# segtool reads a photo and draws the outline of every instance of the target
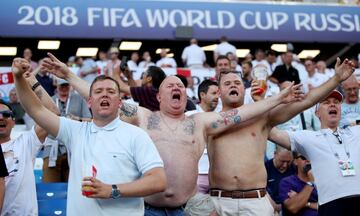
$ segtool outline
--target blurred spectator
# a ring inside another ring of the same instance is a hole
[[[218,86],[217,82],[209,80],[204,80],[199,84],[198,88],[198,92],[199,104],[196,105],[196,110],[186,112],[187,117],[188,116],[196,113],[203,112],[207,112],[214,111],[218,104],[219,98]],[[206,169],[206,175],[207,173],[208,169],[207,171]]]
[[[80,77],[88,83],[90,84],[98,75],[98,68],[96,63],[92,58],[88,58],[84,60],[83,59],[82,57],[75,57],[75,63],[79,68],[78,72],[78,76]]]
[[[251,87],[251,83],[253,79],[252,76],[251,71],[252,73],[252,65],[251,61],[244,61],[246,62],[242,62],[242,73],[243,77],[242,78],[245,88],[249,88]]]
[[[214,60],[216,61],[220,55],[225,55],[229,52],[234,53],[232,54],[236,55],[236,47],[227,42],[229,41],[228,40],[226,36],[222,36],[220,39],[220,45],[219,43],[214,51]]]
[[[359,58],[354,56],[349,59],[352,61],[353,61],[355,69],[354,75],[355,73],[356,78],[360,85],[360,73],[359,62]],[[360,54],[359,55],[360,57]]]
[[[253,58],[253,55],[249,52],[245,57],[243,61],[248,61],[252,62]]]
[[[55,92],[56,86],[52,77],[48,72],[40,70],[40,67],[39,67],[35,69],[34,73],[36,73],[36,78],[41,85],[46,91],[50,96],[53,96]],[[40,65],[43,60],[41,60],[39,61]]]
[[[344,94],[345,97],[343,102],[341,106],[341,116],[340,127],[344,127],[351,126],[358,124],[360,124],[360,111],[359,90],[359,85],[360,85],[357,81],[355,75],[352,75],[346,80],[341,84]]]
[[[231,67],[229,58],[224,55],[219,55],[221,56],[218,56],[215,62],[215,76],[216,80],[218,79],[221,72],[224,71],[231,70]]]
[[[156,66],[163,68],[176,68],[177,66],[176,61],[171,57],[167,57],[167,50],[165,49],[161,49],[160,54],[161,59],[156,62]]]
[[[304,64],[307,72],[307,79],[303,81],[304,80],[300,81],[304,84],[304,88],[305,92],[307,92],[312,89],[318,87],[329,79],[329,77],[324,74],[320,73],[316,71],[316,66],[315,62],[311,59],[306,59]]]
[[[43,167],[43,177],[42,181],[46,183],[49,182],[68,182],[69,168],[68,163],[67,150],[65,144],[61,143],[55,140],[48,138],[45,141],[45,146],[42,155],[44,160]],[[60,116],[63,116],[82,121],[86,119],[91,118],[91,115],[86,102],[81,96],[71,91],[71,88],[68,82],[62,79],[57,79],[57,94],[52,97],[53,100],[58,108],[60,112]]]
[[[7,168],[5,162],[4,156],[2,152],[3,152],[1,145],[0,146],[0,153],[1,151],[0,158],[0,214],[2,211],[3,205],[5,193],[5,176],[6,178],[9,174],[7,170]]]
[[[297,173],[290,176],[282,179],[280,183],[279,190],[279,195],[280,199],[283,204],[283,210],[282,215],[285,216],[318,216],[318,196],[317,191],[314,184],[314,176],[313,178],[310,162],[303,156],[299,154],[294,153],[295,160],[294,161],[297,169]]]
[[[268,69],[269,74],[267,75],[271,76],[275,69],[277,65],[276,60],[276,55],[275,51],[271,50],[268,50],[266,53],[266,57],[265,64],[268,68]]]
[[[120,68],[114,70],[114,79],[119,82],[120,86],[120,91],[127,94],[131,94],[131,95],[135,102],[138,102],[140,106],[147,108],[152,111],[156,111],[159,110],[159,102],[157,96],[158,90],[162,82],[166,77],[166,75],[162,69],[156,66],[150,66],[143,75],[142,80],[141,87],[137,86],[134,80],[133,81],[132,73],[127,69],[123,72],[128,80],[128,85],[120,79]]]
[[[132,71],[136,71],[138,67],[138,63],[137,65],[139,59],[139,55],[138,52],[133,52],[131,55],[131,57],[129,61],[127,61],[128,66],[131,72]]]
[[[194,86],[194,81],[191,75],[190,76],[186,76],[187,84],[186,92],[188,97],[195,103],[197,103],[197,90]]]
[[[328,78],[331,78],[335,73],[334,69],[327,68],[326,62],[321,60],[316,63],[316,67],[318,72],[321,73],[326,74],[324,75],[328,76]]]
[[[205,53],[198,45],[198,44],[197,40],[193,38],[193,39],[190,40],[190,46],[185,47],[182,53],[182,57],[181,55],[182,60],[186,67],[193,68],[203,68],[204,63],[206,62],[206,58]]]
[[[114,69],[119,67],[121,63],[121,62],[118,57],[119,55],[119,49],[116,47],[111,47],[109,51],[110,55],[110,59],[107,64],[104,70],[104,74],[108,76],[112,76],[113,71]]]
[[[108,62],[107,53],[104,51],[99,51],[98,54],[98,60],[96,62],[97,66],[100,70],[100,74],[98,75],[104,75],[105,73],[105,69]]]
[[[256,67],[257,64],[262,64],[266,65],[265,54],[265,52],[261,49],[256,49],[255,52],[255,58],[252,62],[253,67]]]
[[[231,70],[237,71],[238,72],[242,72],[242,68],[241,67],[238,63],[238,59],[236,55],[235,55],[231,52],[229,52],[225,55],[229,58],[230,62],[230,66]]]
[[[142,57],[143,61],[140,62],[138,66],[140,68],[148,68],[150,66],[155,66],[155,63],[151,61],[151,56],[149,52],[147,51],[144,52]]]
[[[269,194],[273,200],[276,204],[275,209],[278,212],[282,211],[281,210],[281,203],[279,195],[279,184],[281,180],[282,179],[288,176],[295,174],[295,169],[292,164],[293,160],[292,153],[286,149],[283,148],[279,146],[276,146],[276,150],[274,153],[274,158],[270,160],[269,160],[265,163],[265,167],[267,172],[267,190]]]
[[[285,63],[282,65],[280,65],[276,67],[274,72],[273,73],[270,77],[270,80],[275,83],[280,83],[280,84],[285,81],[290,81],[290,82],[294,81],[296,85],[300,83],[300,80],[298,70],[297,70],[291,65],[293,58],[293,53],[289,51],[287,51],[284,55],[283,62]]]
[[[32,57],[32,52],[30,48],[25,48],[23,52],[23,57],[27,60],[28,60],[31,66],[31,71],[36,69],[38,66],[37,62],[36,62],[31,59]]]
[[[75,56],[71,56],[68,58],[67,65],[69,67],[76,67],[75,60]]]
[[[11,107],[14,113],[15,120],[15,124],[25,124],[23,117],[24,117],[25,113],[25,111],[18,100],[16,91],[15,86],[9,93],[9,100],[10,98],[9,104]]]

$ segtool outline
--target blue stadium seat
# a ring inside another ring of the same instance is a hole
[[[58,215],[65,216],[66,214],[66,199],[52,199],[50,200],[39,200],[38,202],[39,216],[60,216]]]
[[[68,184],[66,183],[38,183],[40,184],[36,184],[37,200],[41,200],[66,199],[67,197],[67,190]]]
[[[34,170],[35,179],[35,183],[38,184],[38,183],[42,183],[42,179],[43,171],[41,170]]]

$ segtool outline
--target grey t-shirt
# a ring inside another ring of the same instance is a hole
[[[331,129],[324,129],[317,131],[310,131],[306,130],[293,132],[288,132],[290,138],[292,151],[298,152],[311,161],[314,176],[319,196],[319,204],[321,205],[339,198],[354,195],[360,195],[360,126],[353,126],[346,129],[338,129],[340,138],[342,139],[342,144],[340,144],[337,138],[332,133]],[[350,152],[350,159],[353,163],[356,174],[355,176],[351,176],[343,177],[338,164],[338,160],[333,153],[337,153],[342,161],[347,159],[346,151]]]

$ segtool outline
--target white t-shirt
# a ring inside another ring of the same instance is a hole
[[[32,130],[25,132],[17,138],[2,144],[1,145],[9,175],[5,179],[5,196],[1,215],[21,215],[32,216],[38,215],[37,199],[36,194],[35,180],[33,162],[42,144],[35,133],[34,128]]]
[[[290,138],[292,151],[298,152],[306,157],[311,163],[319,197],[319,204],[321,205],[340,198],[353,195],[360,195],[360,126],[353,126],[346,129],[338,129],[340,135],[342,140],[342,144],[340,144],[337,138],[332,133],[331,129],[324,129],[317,131],[310,131],[306,130],[293,132],[288,132]],[[355,176],[351,176],[343,177],[340,170],[337,159],[334,154],[337,153],[342,160],[347,160],[346,151],[350,152],[350,160],[352,161],[356,174]]]
[[[217,45],[216,49],[213,51],[219,55],[225,55],[229,52],[234,53],[232,54],[236,55],[236,47],[227,42],[221,42],[221,43]]]
[[[202,65],[206,60],[205,53],[198,45],[194,44],[193,44],[189,46],[188,46],[183,50],[182,57],[183,61],[185,61],[187,66],[196,65]]]
[[[138,67],[137,63],[131,60],[130,60],[126,62],[128,63],[127,64],[131,72],[132,71],[136,71]]]
[[[169,57],[164,57],[166,58],[162,58],[156,62],[156,66],[160,67],[165,64],[167,65],[171,65],[171,67],[176,68],[177,66],[177,65],[174,59]]]
[[[150,66],[156,66],[155,63],[151,62],[143,61],[141,61],[138,66],[138,68],[148,68]]]
[[[81,194],[81,185],[84,175],[89,176],[89,170],[93,164],[97,170],[97,174],[96,178],[107,184],[116,184],[132,182],[139,178],[148,171],[156,167],[163,167],[163,163],[154,144],[146,132],[139,128],[121,121],[117,118],[107,125],[103,127],[98,127],[92,122],[79,122],[60,117],[60,127],[57,139],[67,144],[70,153],[72,154],[71,161],[68,190],[67,209],[67,215],[83,215],[85,211],[87,216],[108,215],[133,216],[139,216],[144,214],[144,209],[143,198],[140,197],[112,199],[99,199],[87,198]]]
[[[312,77],[306,76],[308,77],[300,82],[304,84],[304,88],[306,92],[310,91],[311,89],[308,88],[310,84],[313,88],[317,88],[318,87],[327,81],[330,78],[327,75],[317,72],[316,71]]]
[[[90,58],[88,58],[83,61],[83,65],[81,67],[78,72],[78,77],[80,74],[80,72],[86,72],[92,69],[97,67],[97,66],[96,62],[92,59]],[[84,80],[88,83],[91,84],[93,81],[98,75],[97,73],[91,73],[81,78]]]
[[[100,74],[98,75],[104,75],[105,74],[104,70],[108,62],[107,60],[103,61],[101,60],[97,60],[99,61],[96,61],[97,66],[100,68]]]

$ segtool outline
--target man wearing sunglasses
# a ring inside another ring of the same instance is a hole
[[[279,198],[283,206],[282,216],[317,216],[318,214],[317,210],[318,206],[318,197],[316,188],[314,184],[314,178],[311,169],[311,164],[304,156],[294,152],[293,154],[294,158],[294,163],[297,169],[297,173],[284,178],[280,181],[279,188]]]
[[[354,126],[343,129],[339,128],[339,124],[341,116],[341,104],[343,97],[340,92],[334,90],[316,106],[316,114],[321,123],[321,130],[317,131],[306,131],[287,132],[278,130],[274,128],[270,135],[270,139],[286,148],[291,149],[305,156],[311,162],[315,179],[315,184],[317,188],[319,197],[319,215],[324,216],[345,216],[356,215],[360,210],[360,126]]]

